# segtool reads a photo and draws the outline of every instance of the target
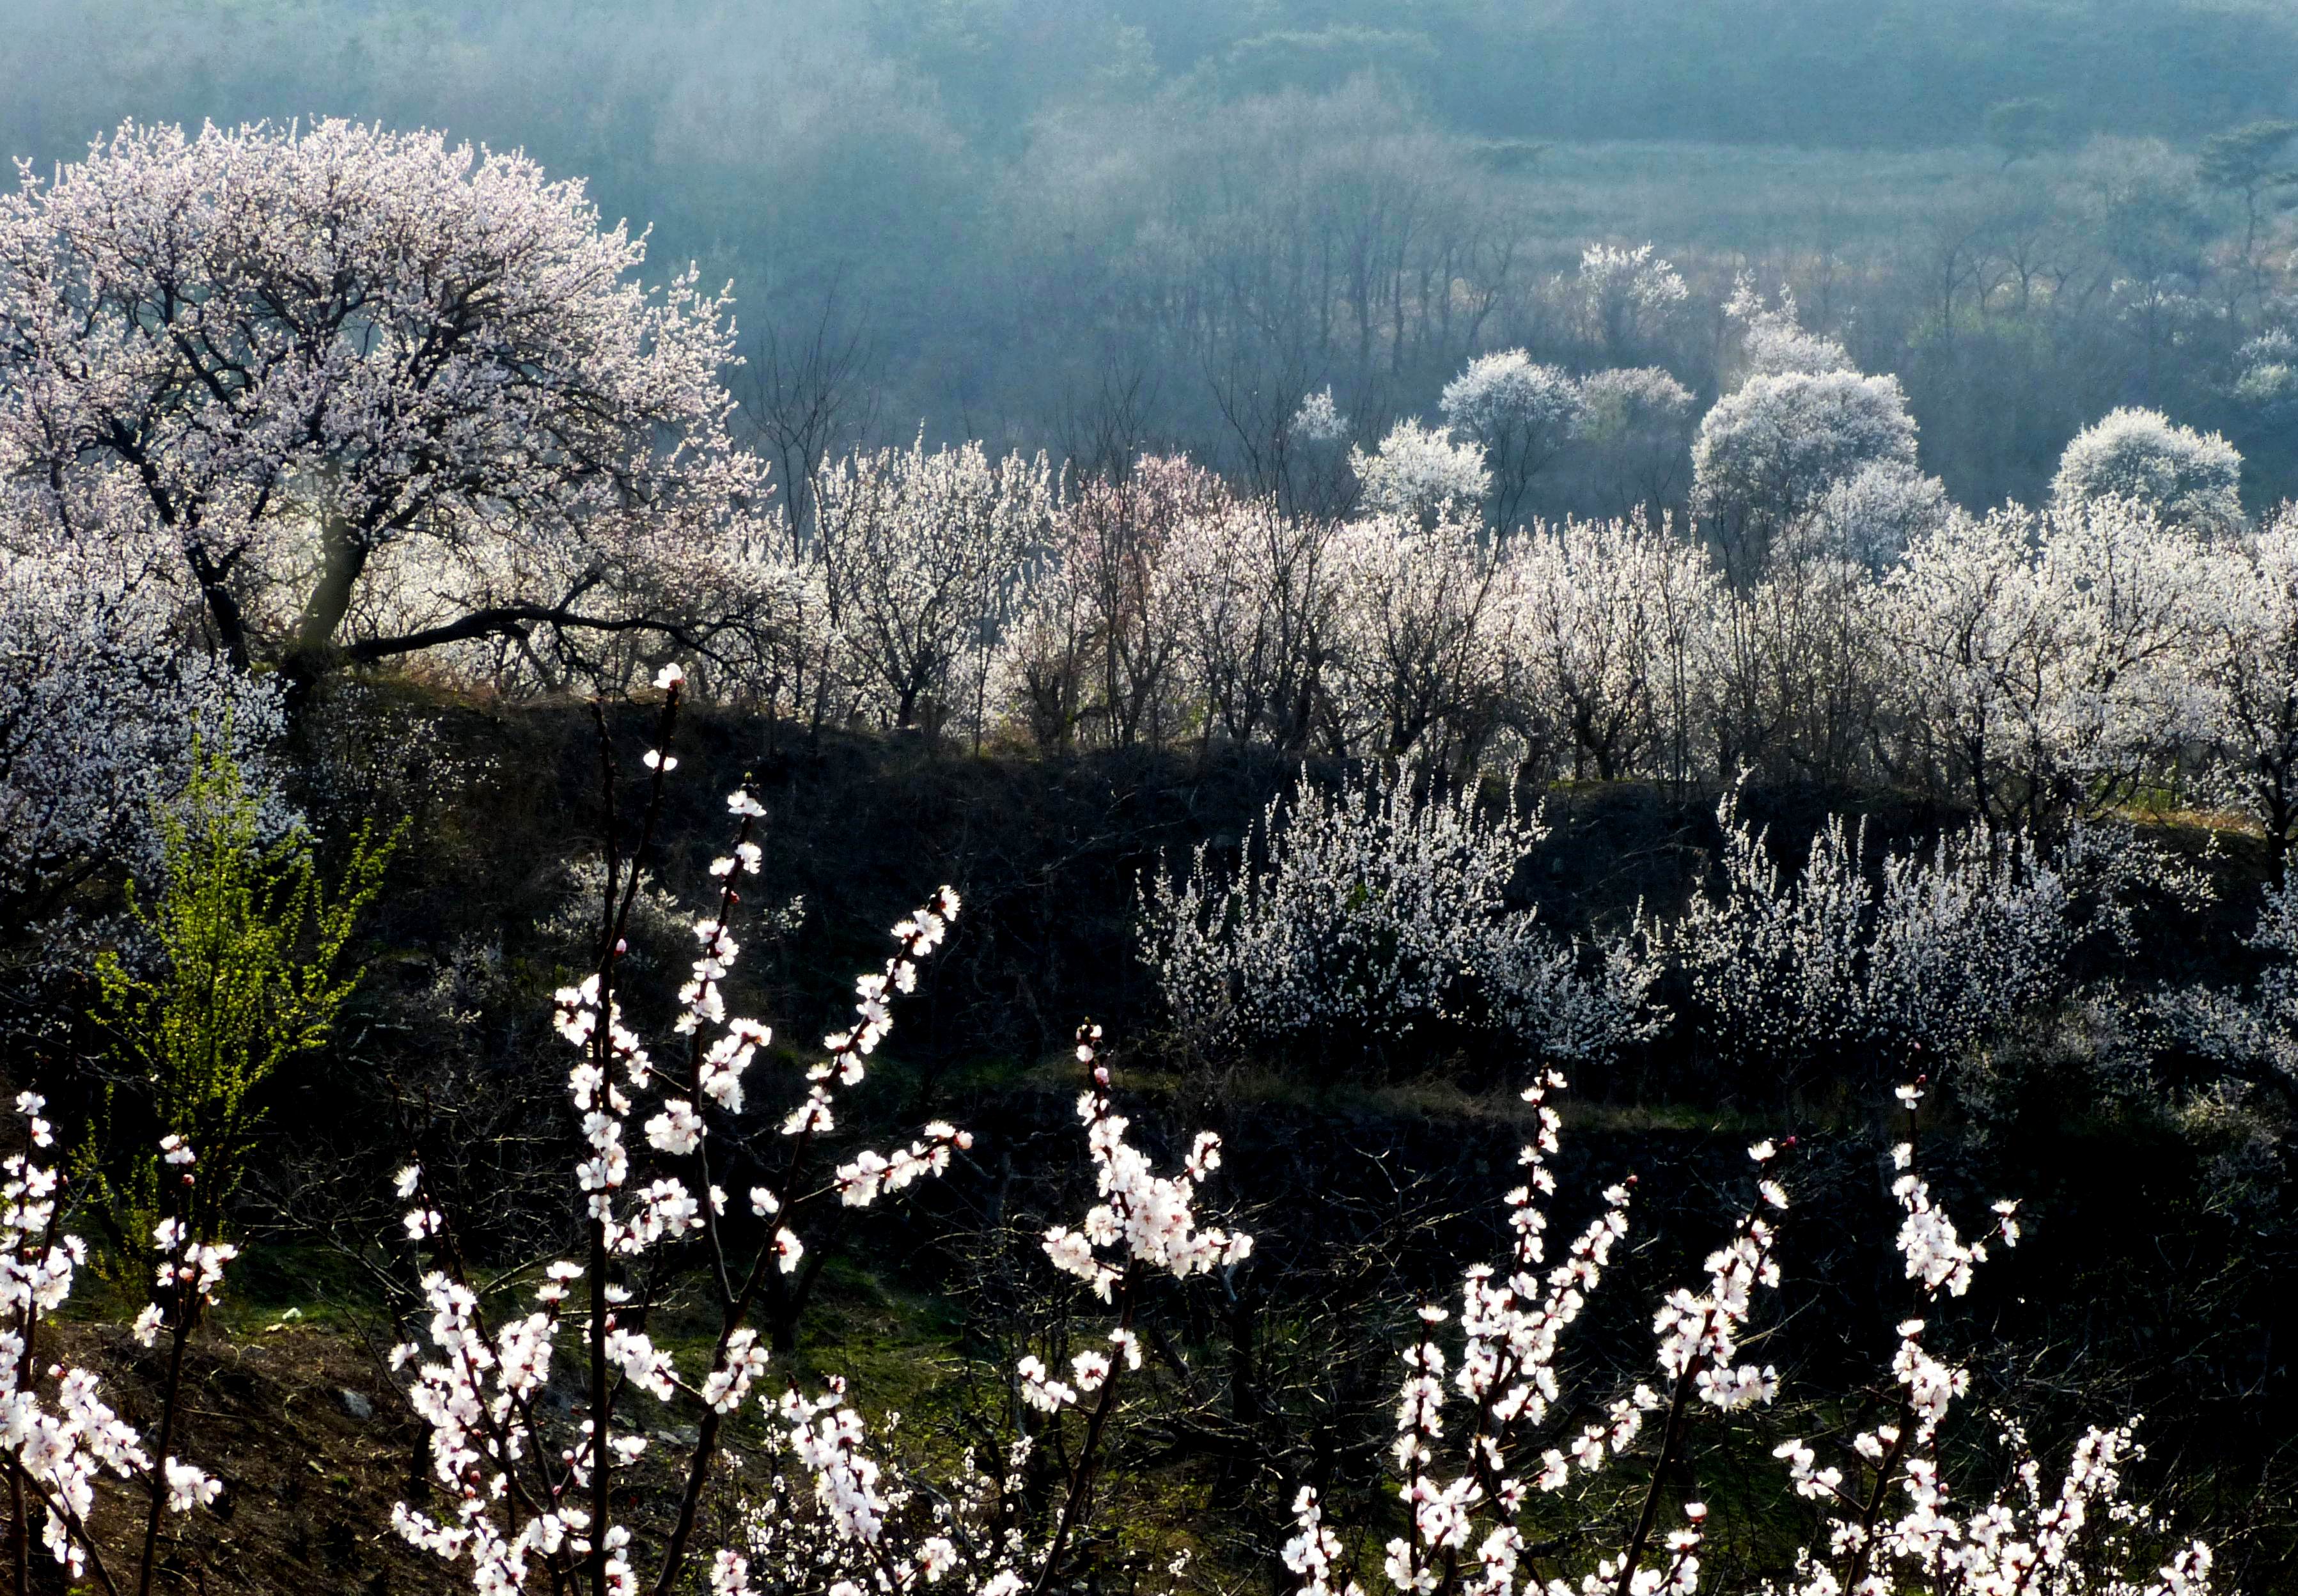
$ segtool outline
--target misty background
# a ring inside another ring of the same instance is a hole
[[[1922,428],[1922,460],[1965,506],[2041,498],[2066,440],[2116,404],[2147,404],[2237,443],[2254,504],[2282,499],[2295,482],[2289,339],[2286,149],[2232,175],[2200,157],[2212,134],[2298,112],[2298,10],[2242,0],[872,0],[715,4],[689,0],[4,0],[10,70],[0,144],[44,172],[125,119],[223,122],[340,114],[526,150],[652,236],[650,277],[696,260],[707,279],[734,281],[746,346],[790,358],[817,345],[844,375],[834,443],[971,436],[1100,463],[1145,447],[1180,448],[1233,469],[1255,410],[1327,385],[1360,437],[1433,409],[1439,388],[1476,351],[1513,346],[1575,368],[1660,364],[1710,401],[1729,343],[1721,305],[1743,271],[1766,294],[1790,286],[1806,324],[1839,336],[1864,370],[1899,374]],[[1693,286],[1682,310],[1652,325],[1603,325],[1574,290],[1583,247],[1652,242]],[[1542,479],[1527,512],[1608,509],[1567,469]]]

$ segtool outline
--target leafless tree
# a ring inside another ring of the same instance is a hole
[[[809,328],[783,329],[769,325],[757,335],[732,385],[738,401],[737,416],[773,465],[782,494],[793,557],[798,555],[813,533],[814,478],[827,458],[868,436],[877,418],[878,351],[859,324],[848,326],[839,313],[839,285],[833,279]]]

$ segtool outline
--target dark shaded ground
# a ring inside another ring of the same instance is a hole
[[[993,1351],[977,1261],[991,1231],[1074,1217],[1084,1172],[1063,1051],[1079,1017],[1103,1020],[1143,1135],[1170,1154],[1200,1125],[1230,1143],[1214,1201],[1264,1238],[1244,1304],[1170,1304],[1170,1340],[1189,1369],[1229,1371],[1249,1341],[1274,1396],[1240,1429],[1233,1389],[1124,1458],[1145,1494],[1179,1524],[1208,1501],[1249,1537],[1309,1468],[1355,1468],[1347,1438],[1280,1421],[1281,1386],[1285,1339],[1331,1320],[1363,1366],[1360,1423],[1384,1426],[1393,1383],[1393,1316],[1494,1245],[1493,1222],[1523,1133],[1511,1062],[1463,1042],[1371,1057],[1271,1059],[1218,1075],[1177,1071],[1129,927],[1137,873],[1204,840],[1229,858],[1296,767],[1268,757],[972,757],[910,740],[823,733],[704,712],[682,727],[656,872],[692,903],[730,832],[723,796],[748,775],[770,810],[762,902],[807,899],[795,942],[749,938],[732,1004],[803,1044],[841,1017],[855,973],[883,959],[885,927],[947,881],[967,901],[843,1130],[873,1145],[941,1113],[976,1131],[974,1155],[904,1213],[849,1229],[801,1352],[807,1369],[854,1370],[861,1399],[922,1412],[961,1354]],[[566,953],[534,930],[565,906],[564,861],[597,847],[603,807],[591,711],[578,703],[496,707],[388,683],[356,689],[306,727],[307,809],[335,837],[367,815],[410,824],[363,953],[370,973],[332,1049],[272,1092],[273,1152],[250,1185],[252,1257],[233,1294],[262,1306],[197,1352],[194,1422],[183,1450],[226,1478],[224,1509],[193,1526],[169,1576],[178,1589],[276,1592],[442,1590],[444,1575],[387,1531],[409,1478],[412,1422],[344,1324],[263,1331],[290,1302],[372,1303],[372,1280],[310,1261],[393,1226],[387,1172],[417,1150],[476,1240],[526,1253],[553,1247],[565,1153],[564,1053],[545,1023]],[[1952,1211],[1972,1221],[1996,1195],[2023,1197],[2030,1239],[1957,1309],[1985,1406],[1999,1399],[2057,1439],[2145,1407],[2153,1478],[2182,1477],[2172,1504],[2218,1538],[2235,1588],[2298,1589],[2298,1394],[2277,1329],[2298,1261],[2284,1148],[2247,1122],[2180,1120],[2144,1092],[2107,1093],[2073,1022],[2021,1031],[1940,1104],[1931,1169]],[[1637,1245],[1586,1325],[1591,1380],[1646,1357],[1653,1296],[1695,1271],[1744,1195],[1745,1145],[1760,1135],[1802,1134],[1785,1254],[1790,1319],[1771,1357],[1814,1402],[1841,1399],[1873,1379],[1904,1304],[1881,1159],[1893,1060],[1810,1089],[1721,1077],[1682,1038],[1574,1082],[1557,1228],[1576,1225],[1603,1183],[1638,1172]],[[1713,795],[1594,784],[1546,795],[1553,836],[1516,885],[1560,928],[1619,927],[1641,902],[1671,914],[1692,889],[1716,840]],[[2149,833],[2215,874],[2220,902],[2102,971],[2132,981],[2237,979],[2264,864],[2251,839],[2162,824]],[[1894,794],[1750,791],[1743,806],[1794,860],[1831,811],[1865,813],[1871,846],[1922,839],[1958,817]],[[54,1052],[0,1071],[48,1085],[63,1123],[95,1084],[72,1055]],[[118,1329],[67,1329],[136,1389],[144,1365]],[[630,707],[611,717],[629,805],[651,716]],[[1732,1554],[1753,1575],[1797,1526],[1778,1523]],[[674,933],[641,967],[666,988],[688,955]],[[485,979],[439,996],[478,948]],[[353,1419],[342,1390],[367,1394],[376,1416]],[[1382,1262],[1401,1226],[1418,1238]]]
[[[405,1497],[416,1422],[357,1341],[337,1331],[293,1326],[271,1335],[203,1332],[188,1353],[179,1451],[223,1482],[223,1490],[212,1509],[167,1517],[155,1588],[266,1596],[315,1596],[323,1592],[370,1595],[447,1589],[447,1578],[435,1561],[401,1541],[389,1528],[390,1504]],[[120,1326],[78,1324],[50,1332],[49,1354],[84,1362],[102,1371],[113,1406],[150,1435],[164,1374],[163,1352],[140,1349]],[[109,1494],[96,1521],[108,1567],[132,1590],[145,1517],[144,1501]],[[56,1566],[39,1557],[34,1566],[43,1589],[66,1589]],[[353,1415],[362,1400],[369,1416]]]

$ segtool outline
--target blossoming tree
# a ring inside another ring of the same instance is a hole
[[[728,441],[719,368],[732,353],[727,296],[703,292],[690,269],[655,293],[633,281],[645,243],[600,219],[578,182],[550,182],[530,158],[330,120],[223,129],[126,125],[44,183],[29,169],[0,205],[0,477],[21,512],[65,541],[128,510],[171,544],[234,662],[269,653],[310,674],[337,653],[375,661],[486,635],[652,630],[702,645],[719,617],[690,612],[640,575],[734,540],[765,491],[761,468]],[[358,615],[360,595],[396,563],[418,566],[432,608]]]
[[[2054,502],[2066,508],[2112,497],[2134,500],[2151,508],[2165,523],[2207,534],[2235,532],[2244,525],[2239,489],[2242,454],[2217,433],[2206,434],[2172,422],[2159,410],[2126,407],[2112,410],[2069,442],[2052,484]]]

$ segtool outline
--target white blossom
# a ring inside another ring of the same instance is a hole
[[[621,226],[607,229],[578,183],[549,181],[527,156],[332,120],[198,130],[128,123],[45,182],[30,170],[0,204],[0,472],[19,511],[63,543],[101,522],[144,530],[161,543],[238,664],[262,644],[306,660],[340,644],[369,659],[459,641],[467,657],[496,635],[594,666],[620,633],[583,634],[591,625],[714,633],[740,605],[741,564],[711,558],[740,542],[765,490],[762,467],[729,443],[718,369],[732,352],[728,296],[704,292],[691,269],[651,294],[632,280],[645,245]]]
[[[1263,817],[1256,853],[1266,864],[1224,881],[1201,846],[1185,876],[1158,875],[1144,884],[1137,913],[1143,951],[1176,1013],[1206,1042],[1225,1046],[1252,1038],[1284,1038],[1341,1022],[1400,1034],[1438,1021],[1486,1025],[1529,1039],[1556,1058],[1600,1058],[1655,1024],[1643,1002],[1650,976],[1623,949],[1596,949],[1593,974],[1582,972],[1587,949],[1549,934],[1529,912],[1508,909],[1503,894],[1519,862],[1546,833],[1537,818],[1478,815],[1469,797],[1418,799],[1410,776],[1389,787],[1352,781],[1329,793],[1303,774],[1289,796],[1272,802]]]
[[[2052,484],[2053,503],[2065,509],[2104,499],[2120,499],[2148,507],[2166,524],[2207,535],[2237,533],[2245,524],[2239,495],[2242,455],[2219,434],[2203,434],[2175,424],[2158,410],[2124,407],[2113,410],[2076,435],[2064,451]]]
[[[1536,363],[1521,349],[1479,355],[1442,389],[1439,410],[1455,434],[1476,442],[1492,481],[1494,523],[1503,529],[1514,525],[1532,479],[1566,445],[1583,417],[1580,385],[1561,368]]]
[[[1365,507],[1374,511],[1428,522],[1448,505],[1463,508],[1480,505],[1492,484],[1483,446],[1476,442],[1456,442],[1445,433],[1408,418],[1400,421],[1384,436],[1376,452],[1368,454],[1352,446],[1349,464],[1358,481]]]

